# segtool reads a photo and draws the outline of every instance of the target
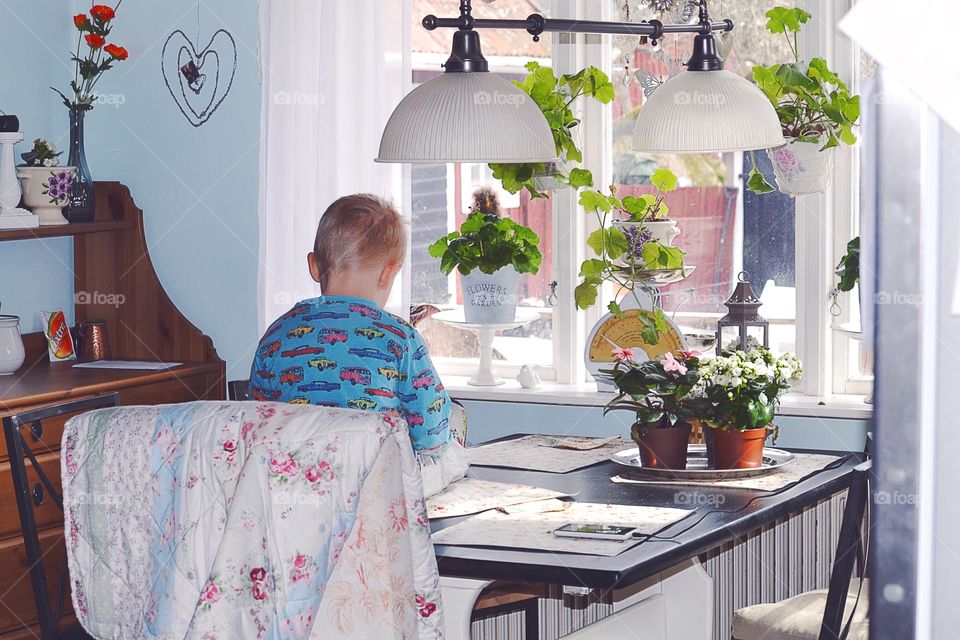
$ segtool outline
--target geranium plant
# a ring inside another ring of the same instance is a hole
[[[811,17],[810,13],[800,8],[790,7],[775,7],[766,12],[767,20],[766,28],[771,34],[784,36],[794,57],[794,62],[753,67],[753,79],[771,102],[778,115],[784,136],[790,140],[822,144],[821,151],[844,144],[853,144],[857,141],[854,129],[860,116],[859,96],[850,94],[847,86],[823,58],[815,57],[808,62],[800,61],[798,34]],[[755,166],[749,174],[748,189],[756,193],[766,193],[774,190]]]
[[[607,75],[595,67],[588,67],[575,74],[562,75],[558,79],[552,69],[531,61],[525,66],[529,73],[523,80],[513,82],[532,98],[542,111],[552,131],[558,157],[567,164],[569,171],[555,175],[556,179],[575,188],[593,186],[592,174],[587,170],[575,167],[582,161],[582,154],[572,134],[581,121],[573,110],[573,105],[578,98],[585,96],[606,104],[615,99],[614,88]],[[538,189],[533,178],[546,171],[546,163],[522,163],[518,164],[489,164],[494,176],[507,192],[517,193],[525,187],[533,199],[548,197]]]
[[[596,216],[600,227],[588,236],[588,245],[596,257],[586,259],[581,265],[580,273],[581,281],[575,290],[575,301],[578,308],[585,309],[596,303],[600,288],[604,282],[609,282],[631,294],[638,307],[643,307],[638,292],[653,271],[682,269],[684,253],[681,249],[667,246],[652,240],[644,230],[635,226],[622,230],[612,224],[614,216],[625,221],[634,218],[645,219],[653,205],[645,198],[629,196],[622,200],[616,197],[616,187],[611,187],[609,195],[589,189],[581,192],[580,203],[586,212]],[[639,316],[644,324],[642,337],[647,344],[656,344],[661,334],[667,330],[666,318],[658,308],[651,315],[643,314]],[[611,301],[608,306],[609,311],[620,317],[623,313],[617,301]],[[666,205],[657,205],[658,211]]]
[[[93,91],[102,74],[112,68],[115,62],[127,60],[129,52],[123,47],[107,41],[112,30],[112,24],[122,0],[113,7],[101,4],[92,6],[88,14],[81,13],[73,16],[73,23],[78,32],[77,48],[70,60],[75,63],[75,76],[70,85],[72,97],[66,95],[58,89],[51,87],[63,100],[64,105],[73,110],[91,110],[96,97]]]
[[[678,177],[668,168],[657,168],[650,177],[650,183],[658,190],[652,194],[642,194],[635,196],[628,196],[622,199],[622,210],[626,215],[623,221],[640,223],[667,219],[669,208],[664,200],[666,194],[676,190],[678,183]]]
[[[56,146],[46,140],[41,138],[36,138],[32,150],[21,154],[25,166],[30,167],[55,167],[59,165],[59,157],[62,152],[57,151]]]
[[[533,230],[501,215],[495,194],[488,190],[481,190],[475,195],[473,207],[460,229],[440,238],[428,248],[430,256],[441,259],[441,270],[447,275],[457,268],[461,274],[468,275],[476,269],[489,275],[510,264],[520,273],[537,273],[542,261],[542,255],[538,248],[541,239]]]
[[[637,418],[635,428],[666,428],[700,418],[706,401],[693,393],[700,379],[700,363],[699,354],[692,352],[667,353],[660,359],[637,362],[631,349],[614,349],[616,364],[613,370],[602,370],[601,374],[609,377],[618,390],[618,395],[606,405],[604,413],[617,410],[633,411]]]
[[[836,287],[838,291],[847,292],[851,291],[856,285],[859,279],[860,267],[860,237],[858,236],[849,241],[846,248],[846,253],[841,259],[837,267],[835,272],[839,279]]]
[[[781,397],[802,374],[802,364],[795,354],[789,353],[776,357],[767,348],[759,347],[746,352],[736,351],[704,361],[700,367],[700,379],[695,392],[707,399],[701,417],[704,423],[713,428],[731,431],[740,431],[768,427],[772,422]]]

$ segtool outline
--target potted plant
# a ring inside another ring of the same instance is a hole
[[[658,190],[653,194],[642,194],[638,196],[628,196],[622,199],[622,211],[627,216],[613,221],[613,225],[622,231],[629,237],[635,237],[639,234],[653,241],[669,247],[680,232],[675,221],[667,218],[669,209],[664,200],[665,194],[676,190],[678,181],[677,176],[668,168],[657,168],[651,176],[650,181]]]
[[[464,311],[466,322],[476,324],[499,324],[512,322],[515,317],[520,273],[538,273],[542,258],[538,246],[541,240],[534,231],[500,214],[499,204],[496,195],[490,189],[482,189],[475,192],[473,207],[460,229],[441,238],[429,247],[430,256],[441,259],[441,270],[447,275],[456,268],[460,273],[464,299]]]
[[[642,466],[663,469],[686,469],[687,448],[693,420],[702,414],[704,399],[695,397],[693,391],[700,379],[698,354],[692,352],[666,353],[662,360],[650,360],[640,363],[636,362],[632,349],[614,349],[615,369],[600,372],[611,378],[620,393],[605,406],[604,414],[618,409],[635,412],[636,420],[631,429],[632,438],[637,443]]]
[[[22,182],[24,203],[38,216],[40,226],[49,226],[69,224],[62,214],[62,209],[69,201],[75,168],[58,166],[60,153],[54,145],[43,139],[39,138],[34,141],[34,145],[31,151],[21,154],[25,163],[17,167],[17,176]]]
[[[585,259],[580,268],[581,283],[575,288],[575,301],[578,308],[585,309],[595,304],[603,282],[608,282],[632,295],[637,307],[644,307],[637,292],[658,272],[684,269],[684,253],[681,249],[664,245],[652,239],[642,227],[633,224],[622,230],[612,223],[613,216],[628,218],[642,209],[645,199],[627,197],[622,201],[616,197],[616,188],[611,186],[609,195],[593,190],[581,191],[580,202],[586,212],[596,215],[599,228],[589,235],[587,242],[595,257]],[[666,318],[660,309],[655,309],[652,314],[639,316],[644,324],[643,339],[649,345],[657,344],[661,334],[667,330]],[[619,303],[615,300],[607,305],[610,312],[621,318],[622,312]]]
[[[776,358],[767,348],[759,347],[746,352],[735,351],[704,361],[700,367],[700,380],[696,393],[707,399],[700,417],[705,425],[711,428],[707,436],[712,442],[712,454],[714,466],[719,469],[754,468],[761,466],[764,442],[771,430],[776,408],[781,397],[802,374],[802,365],[795,354],[788,353]]]
[[[794,57],[793,62],[774,65],[753,67],[753,79],[770,100],[778,114],[787,146],[768,150],[780,191],[793,195],[824,192],[829,184],[832,172],[834,149],[842,143],[853,145],[856,141],[854,130],[860,115],[859,96],[850,94],[847,86],[823,58],[812,58],[808,63],[800,60],[797,34],[812,15],[800,8],[776,7],[767,12],[768,21],[766,27],[771,34],[784,36]],[[773,190],[754,165],[748,180],[748,189],[756,193],[765,193]]]
[[[841,292],[850,292],[857,284],[859,279],[860,265],[860,237],[858,236],[849,241],[846,248],[846,253],[841,259],[837,266],[835,273],[839,278],[836,289]]]
[[[580,122],[572,108],[574,101],[583,96],[592,98],[605,105],[614,99],[614,88],[607,75],[595,67],[588,67],[575,74],[563,75],[557,79],[552,69],[533,61],[527,64],[528,75],[521,81],[515,81],[516,85],[529,95],[541,109],[552,131],[559,163],[489,164],[495,179],[499,180],[506,191],[515,194],[526,187],[532,198],[546,198],[546,191],[565,186],[577,188],[593,185],[591,172],[577,167],[582,160],[582,154],[572,134]]]
[[[104,73],[112,68],[115,63],[127,60],[128,52],[125,48],[114,43],[107,43],[113,27],[113,22],[122,0],[113,7],[102,4],[94,4],[87,12],[73,16],[72,21],[77,33],[77,49],[70,59],[75,65],[75,77],[70,83],[70,98],[59,90],[51,87],[61,98],[70,113],[70,143],[68,164],[76,168],[66,217],[72,222],[88,222],[93,220],[95,203],[93,182],[86,159],[84,141],[84,117],[86,112],[93,109],[96,98],[93,90]]]

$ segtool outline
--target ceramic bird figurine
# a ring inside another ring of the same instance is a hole
[[[525,364],[521,368],[517,378],[522,387],[526,389],[536,389],[542,381],[539,374],[539,366],[535,365],[529,365]]]

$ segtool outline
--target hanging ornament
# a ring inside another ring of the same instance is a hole
[[[623,54],[624,71],[622,81],[623,86],[627,87],[631,84],[632,78],[630,71],[632,57],[637,44],[637,38],[630,36],[619,36],[617,39],[617,47]],[[620,10],[620,17],[622,22],[632,22],[629,0],[626,0]]]
[[[674,12],[681,6],[681,0],[645,0],[645,4],[652,10],[661,14]]]
[[[727,31],[721,33],[718,39],[718,52],[722,60],[726,60],[729,56],[733,49],[735,44],[735,37],[733,32],[725,32]]]
[[[699,0],[685,0],[676,4],[678,5],[670,14],[670,19],[673,24],[690,24],[696,21],[699,17],[698,6],[699,8]]]

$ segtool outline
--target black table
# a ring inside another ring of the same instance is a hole
[[[441,576],[487,580],[503,580],[588,587],[606,589],[634,583],[789,515],[802,511],[847,488],[851,469],[863,459],[863,455],[817,451],[846,457],[833,465],[777,492],[684,485],[659,485],[614,483],[610,479],[623,471],[623,467],[612,462],[605,462],[565,474],[559,474],[493,467],[471,467],[466,477],[531,485],[576,494],[575,500],[582,502],[645,506],[678,507],[677,494],[683,492],[687,503],[703,504],[689,516],[667,527],[651,538],[614,557],[501,548],[434,545]],[[437,531],[463,521],[467,516],[430,521],[432,530]],[[716,506],[718,494],[723,496],[723,505]]]

